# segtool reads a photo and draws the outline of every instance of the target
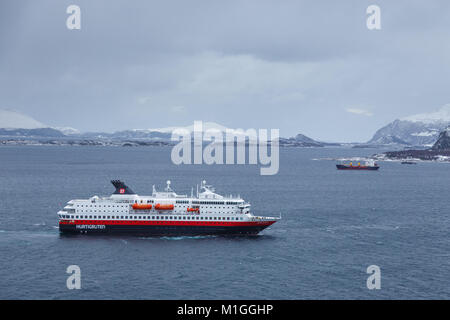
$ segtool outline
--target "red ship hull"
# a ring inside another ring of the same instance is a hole
[[[109,234],[126,235],[149,236],[178,236],[187,235],[191,236],[196,235],[255,235],[277,221],[259,221],[237,222],[221,222],[199,221],[147,221],[87,220],[68,220],[59,222],[59,229],[61,233],[82,234]]]

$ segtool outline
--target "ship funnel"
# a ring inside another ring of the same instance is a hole
[[[116,189],[114,193],[112,194],[127,194],[125,195],[135,194],[125,183],[120,180],[112,180],[111,182],[114,186]]]

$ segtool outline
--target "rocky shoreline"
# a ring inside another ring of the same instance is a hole
[[[427,149],[429,150],[411,150],[395,151],[385,152],[383,157],[378,157],[379,159],[382,158],[396,160],[417,160],[415,159],[426,161],[450,161],[450,150],[442,150],[442,151]]]

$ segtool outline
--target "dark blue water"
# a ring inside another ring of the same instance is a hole
[[[319,148],[315,149],[280,149],[280,174],[273,176],[260,176],[258,166],[176,166],[170,163],[170,148],[44,147],[3,147],[0,152],[0,298],[87,299],[91,298],[150,299],[361,299],[384,298],[395,299],[450,298],[450,221],[449,198],[450,164],[422,163],[412,166],[384,162],[379,172],[344,172],[335,170],[334,161],[318,161],[312,159],[373,154],[375,150]],[[239,194],[252,203],[254,214],[277,215],[281,212],[284,219],[254,238],[191,237],[159,238],[60,236],[57,229],[56,213],[69,199],[108,194],[114,190],[108,181],[114,178],[124,179],[138,194],[150,194],[153,183],[162,188],[168,178],[177,192],[189,194],[192,186],[204,179],[215,186],[219,194]],[[66,267],[73,264],[81,266],[82,290],[66,289]],[[368,290],[366,286],[366,268],[373,263],[381,268],[381,290]]]

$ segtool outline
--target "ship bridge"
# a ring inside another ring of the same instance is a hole
[[[215,199],[220,200],[224,198],[224,197],[216,193],[215,194],[215,189],[211,186],[210,185],[206,185],[206,182],[207,181],[203,180],[200,187],[200,191],[202,191],[198,194],[198,198],[201,199]]]

